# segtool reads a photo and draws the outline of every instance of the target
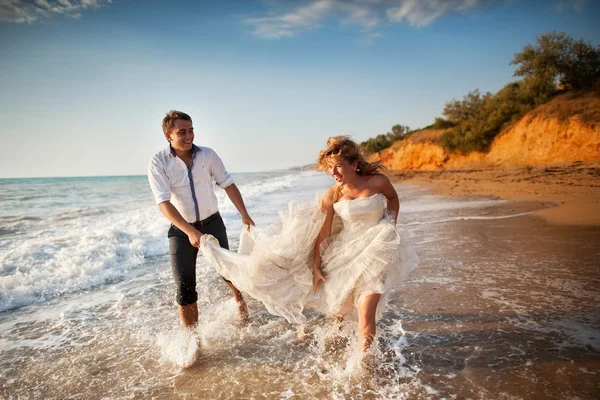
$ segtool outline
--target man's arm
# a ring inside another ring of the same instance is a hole
[[[224,188],[225,191],[229,198],[240,213],[242,218],[242,223],[245,225],[256,225],[252,219],[249,215],[247,211],[241,194],[239,190],[236,185],[233,183],[228,186]]]
[[[209,166],[210,172],[215,182],[220,188],[224,189],[229,198],[240,213],[242,217],[242,223],[245,225],[256,225],[247,212],[243,199],[240,192],[227,171],[221,159],[213,150],[209,150],[210,161]]]
[[[195,247],[199,247],[202,234],[186,221],[181,215],[178,210],[174,207],[170,201],[165,201],[157,205],[159,208],[163,215],[174,225],[182,231],[187,234],[191,244]]]

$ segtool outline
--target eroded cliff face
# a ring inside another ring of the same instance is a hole
[[[396,170],[406,170],[410,169],[421,170],[431,170],[443,168],[447,160],[448,156],[446,149],[441,146],[429,142],[419,143],[414,143],[410,140],[400,141],[401,145],[396,148],[392,147],[386,149],[379,153],[380,159],[385,166],[389,169]]]
[[[388,169],[396,170],[472,169],[493,167],[506,168],[524,166],[564,164],[579,161],[593,161],[600,160],[600,125],[597,121],[600,113],[600,98],[593,97],[583,99],[569,100],[559,99],[531,112],[495,138],[488,153],[475,152],[465,155],[451,153],[440,144],[443,131],[428,131],[424,134],[417,133],[405,140],[399,141],[389,148],[384,150],[377,155],[372,155],[371,160],[380,159]]]
[[[513,127],[495,139],[490,152],[484,157],[487,162],[497,165],[515,165],[519,166],[570,163],[576,161],[592,161],[600,159],[600,128],[584,125],[576,116],[562,122],[556,118],[540,115],[532,118],[526,116]]]

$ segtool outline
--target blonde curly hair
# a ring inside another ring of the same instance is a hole
[[[371,175],[382,171],[385,167],[378,162],[370,163],[366,161],[358,144],[352,140],[349,136],[336,136],[328,138],[327,142],[327,147],[321,151],[317,159],[317,162],[320,170],[324,172],[328,172],[328,162],[331,157],[341,157],[350,163],[357,162],[357,173],[360,175]]]

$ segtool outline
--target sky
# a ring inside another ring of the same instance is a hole
[[[556,31],[600,45],[600,0],[296,0],[189,1],[115,0],[0,0],[0,131],[2,146],[0,178],[27,177],[145,175],[150,157],[168,145],[160,127],[163,116],[173,108],[192,115],[198,145],[211,147],[219,154],[230,172],[270,171],[313,163],[329,136],[350,135],[359,142],[388,131],[397,123],[416,129],[431,124],[449,100],[460,99],[472,89],[495,92],[514,79],[515,65],[509,65],[515,53],[544,33]]]

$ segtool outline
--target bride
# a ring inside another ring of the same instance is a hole
[[[358,332],[362,336],[361,350],[367,351],[376,333],[376,320],[381,316],[390,293],[418,262],[415,252],[402,242],[396,227],[399,204],[398,195],[387,177],[379,172],[382,167],[377,163],[370,163],[365,160],[357,144],[345,135],[328,138],[326,148],[319,153],[318,162],[320,169],[330,174],[337,182],[313,202],[290,202],[287,210],[280,212],[281,223],[262,229],[253,227],[242,232],[238,253],[220,248],[215,239],[207,235],[202,236],[200,248],[219,273],[243,291],[262,302],[270,313],[281,316],[294,324],[306,321],[302,311],[308,306],[340,320],[350,315],[358,319]]]

